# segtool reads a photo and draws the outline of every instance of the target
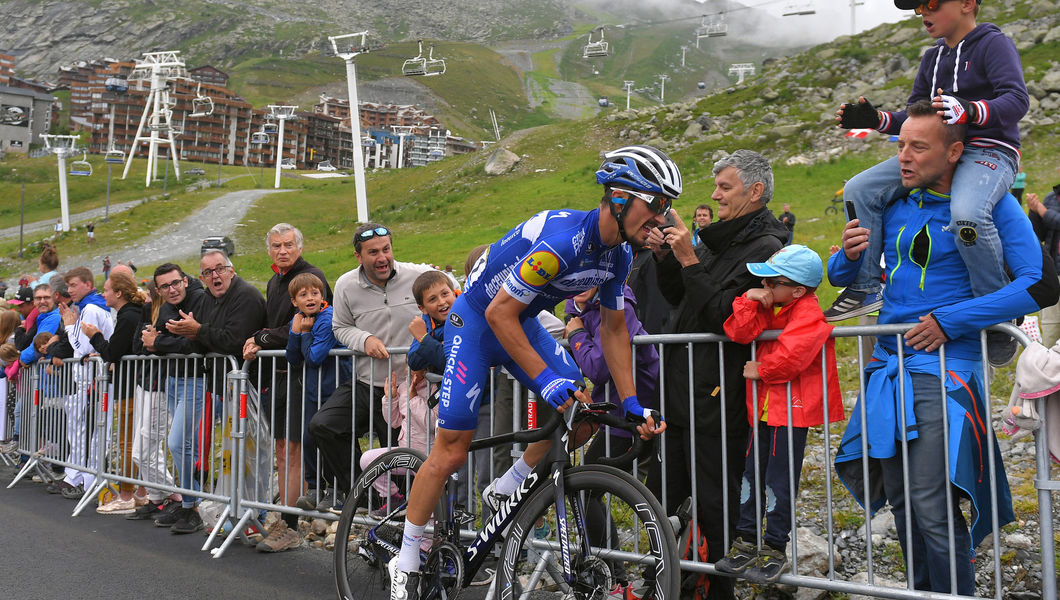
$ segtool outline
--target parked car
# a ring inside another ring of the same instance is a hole
[[[289,170],[296,169],[296,165],[293,159],[286,158],[281,161],[280,168],[285,170]]]
[[[197,175],[201,176],[206,174],[205,169],[196,167],[194,168],[190,168],[185,170],[185,174],[190,175]]]
[[[234,243],[228,236],[212,236],[204,239],[201,248],[201,254],[204,254],[208,251],[218,249],[224,251],[228,257],[233,256],[235,251],[234,247]]]
[[[326,160],[320,162],[317,166],[317,170],[321,171],[325,171],[332,172],[338,170],[330,161]]]

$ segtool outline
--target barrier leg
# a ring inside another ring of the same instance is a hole
[[[37,469],[41,461],[35,456],[31,456],[29,460],[26,464],[7,487],[9,489],[15,485],[32,470]]]
[[[211,550],[211,554],[213,558],[221,558],[237,537],[241,537],[245,540],[247,539],[244,533],[244,531],[251,519],[255,518],[255,511],[251,509],[247,509],[242,516],[232,531],[225,540],[220,547]]]
[[[231,515],[231,506],[226,506],[219,516],[204,544],[199,551],[208,551],[216,538]]]
[[[92,485],[79,500],[71,516],[76,517],[80,515],[88,504],[102,491],[102,489],[108,485],[108,481],[104,479],[97,477]]]

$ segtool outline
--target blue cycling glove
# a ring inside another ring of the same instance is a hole
[[[650,415],[657,425],[663,420],[661,415],[656,411],[641,406],[636,396],[631,396],[624,399],[621,405],[627,416],[632,416],[642,418],[646,421]]]
[[[568,401],[579,388],[574,380],[561,377],[550,369],[546,367],[538,376],[534,378],[534,385],[537,389],[540,396],[553,407],[558,408]]]

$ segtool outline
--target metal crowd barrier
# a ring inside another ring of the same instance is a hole
[[[256,360],[238,365],[231,357],[190,355],[185,357],[126,356],[118,380],[126,398],[108,397],[104,365],[96,358],[49,371],[43,364],[25,369],[16,396],[20,400],[19,451],[31,459],[11,484],[51,463],[86,474],[86,490],[97,491],[110,484],[142,485],[160,492],[188,494],[212,502],[210,520],[216,525],[202,550],[211,549],[221,528],[239,534],[266,509],[334,521],[335,513],[296,507],[292,500],[309,489],[312,500],[319,501],[326,486],[319,450],[305,448],[307,425],[312,415],[299,400],[306,387],[319,389],[321,379],[286,362],[284,351],[261,351]],[[790,572],[780,576],[780,584],[886,598],[953,598],[962,596],[917,591],[908,580],[903,588],[883,587],[877,577],[882,549],[874,545],[870,509],[858,506],[848,493],[836,493],[833,434],[841,434],[846,423],[823,424],[808,439],[805,455],[818,457],[817,477],[823,480],[823,506],[800,503],[809,492],[791,493]],[[165,398],[173,391],[173,373],[203,381],[203,408],[193,411],[192,422],[204,424],[197,438],[200,450],[192,485],[180,485],[167,465],[171,410]],[[1057,598],[1051,491],[1060,490],[1060,482],[1050,477],[1046,427],[1035,433],[1038,506],[1041,531],[1042,598]],[[478,435],[493,435],[526,427],[535,402],[517,383],[499,369],[489,384],[491,401],[480,414],[486,424]],[[470,455],[457,502],[476,515],[479,495],[487,483],[504,472],[520,448]],[[866,557],[866,582],[843,581],[837,571],[837,515],[846,521],[860,521],[861,537],[844,540]],[[684,344],[689,355],[688,386],[693,387],[692,353],[708,344],[723,345],[727,337],[709,334],[638,336],[633,343],[656,345],[660,355],[660,397],[667,397],[665,346]],[[371,399],[365,424],[352,410],[350,429],[367,432],[369,443],[360,449],[396,446],[395,432],[378,418],[391,400]],[[857,338],[858,394],[865,390],[864,368],[869,359],[861,338],[902,335],[911,325],[836,327],[833,338]],[[720,401],[722,408],[722,520],[740,510],[728,501],[728,453],[747,450],[728,447],[724,375],[716,398],[688,399],[690,414],[705,402]],[[280,473],[274,468],[277,447],[272,426],[300,427],[306,460],[285,461]],[[799,551],[798,528],[822,516],[827,552],[810,566]],[[1005,592],[1001,564],[1001,537],[997,526],[996,497],[991,500],[993,597],[1002,598]],[[403,347],[391,349],[386,370],[408,384]],[[687,453],[691,462],[693,506],[699,506],[695,438],[706,432],[696,432]],[[351,361],[353,374],[366,356],[343,350],[330,352],[328,362]],[[659,469],[658,489],[664,507],[677,505],[681,499],[669,498],[667,469]],[[681,561],[686,571],[716,574],[714,564],[696,559]],[[298,486],[298,494],[278,495],[272,476]],[[991,327],[1007,332],[1025,345],[1030,340],[1011,324]],[[281,386],[295,402],[278,403],[273,399]],[[220,557],[238,535],[230,535],[212,554]],[[951,575],[955,563],[952,520],[949,526]],[[352,456],[347,476],[351,482],[360,470]],[[82,511],[95,494],[86,492],[74,513]],[[989,476],[994,484],[994,454],[987,451]],[[349,392],[354,405],[365,388],[351,387]],[[905,573],[918,557],[913,552],[904,557]],[[984,365],[982,376],[989,396],[990,369]],[[732,531],[724,530],[724,551],[730,547]],[[368,389],[383,387],[374,377],[366,382]],[[699,516],[693,512],[692,532],[700,529]],[[329,399],[317,392],[315,410]],[[724,355],[719,353],[718,371],[724,373]],[[762,475],[756,472],[754,489],[760,489]],[[1038,413],[1044,417],[1048,408],[1040,400]],[[766,332],[759,340],[775,338],[778,332]],[[519,401],[514,403],[501,397],[509,392]],[[993,428],[989,425],[987,444],[993,443]],[[663,435],[663,456],[667,443],[677,443]],[[945,346],[939,356],[945,371]],[[794,470],[793,460],[789,460],[789,481]],[[125,424],[131,411],[133,427]],[[638,477],[648,474],[638,465]]]

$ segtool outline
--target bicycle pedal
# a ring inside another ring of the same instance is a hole
[[[457,510],[453,512],[454,516],[454,520],[458,525],[462,525],[474,523],[476,519],[475,515],[466,511],[461,510]]]

